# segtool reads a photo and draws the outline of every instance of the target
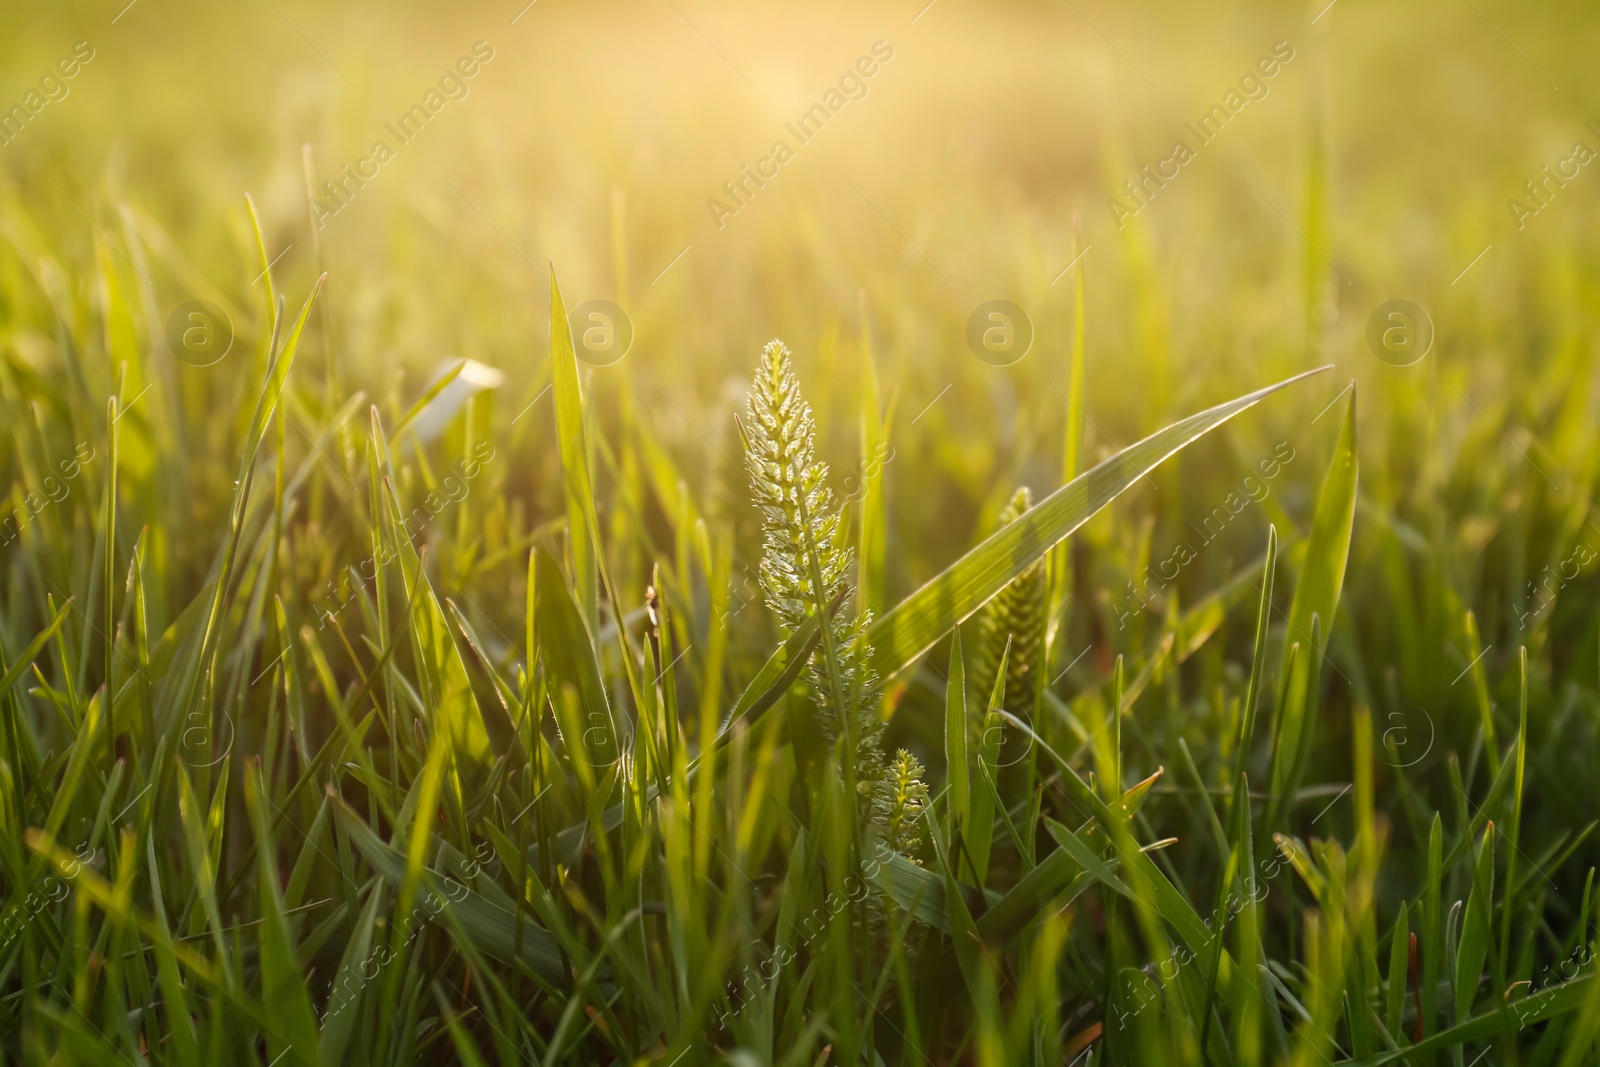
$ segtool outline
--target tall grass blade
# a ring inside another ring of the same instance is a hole
[[[983,542],[872,624],[869,633],[878,674],[885,678],[907,666],[953,628],[974,613],[1032,563],[1171,455],[1267,396],[1326,368],[1317,368],[1191,416],[1164,429],[1108,459],[1055,492]]]

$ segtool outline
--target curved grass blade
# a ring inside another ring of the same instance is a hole
[[[1323,366],[1180,420],[1111,457],[1061,488],[983,542],[872,624],[869,633],[879,677],[886,678],[907,666],[953,628],[983,606],[1021,572],[1090,519],[1106,505],[1176,452],[1276,391],[1328,368]]]
[[[720,742],[735,721],[746,716],[754,718],[777,702],[799,676],[820,641],[819,617],[814,615],[805,620],[764,663],[719,727],[717,738]],[[838,611],[843,597],[836,599],[830,609],[830,615]]]
[[[15,684],[31,667],[46,643],[51,639],[73,609],[73,598],[67,598],[48,625],[35,636],[14,664],[7,668],[0,677],[0,699],[3,699]]]
[[[994,785],[993,772],[997,768],[1000,742],[1004,732],[1002,727],[997,730],[1004,695],[1011,641],[1009,637],[1000,660],[983,721],[983,730],[979,738],[977,766],[982,783],[970,796],[970,823],[968,827],[966,852],[976,884],[982,885],[986,880],[997,808],[1003,808]]]
[[[433,382],[405,413],[390,433],[391,439],[399,441],[403,432],[446,388],[458,378],[468,365],[468,360],[460,359]]]

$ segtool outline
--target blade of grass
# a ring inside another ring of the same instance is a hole
[[[872,624],[868,633],[880,677],[887,678],[907,666],[945,634],[984,605],[1021,572],[1174,453],[1275,392],[1326,368],[1317,368],[1183,419],[1118,453],[1062,487],[984,541]]]

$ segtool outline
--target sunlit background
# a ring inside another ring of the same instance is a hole
[[[16,103],[83,40],[94,56],[0,153],[7,197],[74,256],[88,256],[96,228],[118,249],[117,214],[126,204],[153,234],[150,295],[161,313],[191,297],[220,297],[244,334],[260,328],[259,284],[242,196],[255,196],[280,287],[297,295],[325,268],[334,377],[381,394],[457,355],[504,369],[507,398],[533,396],[546,349],[545,278],[553,261],[572,305],[597,296],[621,303],[637,330],[632,352],[600,377],[628,378],[663,434],[697,445],[689,414],[707,436],[726,444],[728,391],[769,336],[788,339],[819,390],[849,389],[849,356],[829,357],[831,338],[858,332],[862,310],[905,423],[950,382],[959,385],[917,423],[932,447],[971,454],[974,471],[1021,464],[1059,434],[1074,269],[1084,274],[1091,453],[1143,433],[1215,395],[1326,361],[1340,370],[1304,402],[1314,411],[1353,376],[1382,404],[1415,383],[1453,410],[1469,363],[1488,405],[1534,387],[1540,362],[1585,307],[1567,266],[1584,258],[1595,209],[1589,167],[1520,231],[1505,202],[1583,138],[1600,147],[1588,68],[1597,26],[1574,6],[1519,8],[1463,3],[1209,6],[1056,4],[722,5],[695,1],[622,4],[315,5],[283,0],[214,4],[140,0],[133,4],[11,5],[2,13],[6,101]],[[1438,329],[1434,354],[1407,375],[1386,372],[1362,343],[1369,311],[1394,297],[1424,305]],[[1037,330],[1029,356],[1004,371],[973,360],[963,339],[969,313],[993,297],[1018,302]],[[1281,41],[1294,55],[1209,146],[1187,129]],[[808,144],[787,128],[877,46],[892,54]],[[388,129],[476,47],[492,55],[408,144]],[[1184,139],[1196,158],[1121,227],[1108,201]],[[733,215],[708,205],[781,139],[795,155]],[[343,175],[382,139],[396,151],[361,187]],[[312,227],[306,186],[337,211]],[[322,191],[328,180],[355,191],[343,206]]]

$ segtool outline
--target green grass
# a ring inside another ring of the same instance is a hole
[[[1398,94],[1417,73],[1380,67],[1396,40],[1344,3],[1317,23],[1241,9],[1240,27],[1183,24],[1208,46],[1186,67],[1179,25],[1135,55],[1170,87],[1158,98],[1112,53],[1071,53],[1107,97],[1067,163],[1043,159],[1014,94],[1059,108],[1047,63],[996,62],[1083,27],[1069,11],[932,9],[847,118],[966,129],[942,86],[963,47],[994,62],[961,82],[1009,136],[982,177],[954,169],[923,190],[837,129],[676,268],[656,274],[687,241],[663,203],[697,204],[715,184],[686,162],[612,193],[603,161],[628,135],[602,81],[508,138],[521,86],[582,68],[513,59],[611,23],[540,4],[517,25],[487,8],[501,62],[326,229],[307,226],[302,169],[321,176],[451,43],[472,30],[411,11],[394,26],[357,6],[333,55],[368,87],[348,99],[320,66],[315,100],[349,100],[307,146],[275,144],[243,88],[183,98],[132,44],[193,62],[191,78],[280,86],[243,52],[194,44],[214,16],[63,9],[0,49],[31,71],[62,34],[94,34],[99,55],[0,159],[0,478],[9,496],[0,549],[0,1063],[1233,1064],[1600,1065],[1600,842],[1600,582],[1593,388],[1600,288],[1592,195],[1575,182],[1518,236],[1484,222],[1545,143],[1508,121],[1484,130],[1461,185],[1414,193],[1431,169],[1392,159],[1383,109],[1348,89],[1353,68]],[[1282,34],[1306,52],[1243,121],[1122,232],[1100,217],[1101,185],[1230,70]],[[1392,368],[1365,348],[1366,315],[1396,287],[1426,295],[1440,339],[1419,365]],[[1001,283],[1030,309],[1039,333],[1028,359],[1003,369],[971,358],[964,320]],[[621,364],[584,363],[567,312],[597,295],[629,308],[639,343]],[[193,367],[168,351],[169,316],[187,298],[221,307],[237,336],[221,362]],[[690,156],[767,130],[766,114],[672,126]],[[1575,94],[1588,23],[1566,11],[1570,41],[1524,36]],[[896,224],[822,214],[837,162]],[[703,116],[719,97],[640,75],[618,82]],[[128,159],[91,157],[126,73]],[[1370,221],[1403,186],[1428,253]],[[695,8],[691,16],[743,61],[760,37]],[[845,51],[877,32],[866,14],[826,11]],[[1502,60],[1492,42],[1437,61],[1455,74]],[[617,51],[685,27],[642,14]],[[1504,118],[1543,91],[1531,76],[1493,103]],[[1453,287],[1451,277],[1491,238],[1498,253]],[[362,32],[398,54],[349,62]],[[1277,216],[1235,179],[1241,172],[1280,200]],[[197,147],[160,159],[195,115]]]

